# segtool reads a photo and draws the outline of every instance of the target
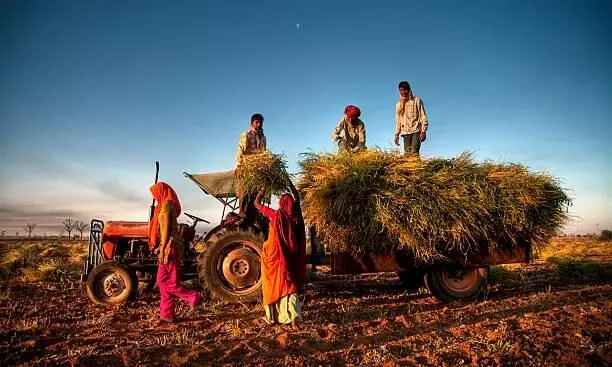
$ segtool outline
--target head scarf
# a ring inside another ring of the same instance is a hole
[[[279,201],[279,208],[273,224],[275,226],[283,254],[287,264],[288,277],[293,281],[298,289],[302,287],[305,282],[305,271],[306,263],[305,259],[306,247],[305,227],[298,198],[297,202],[290,194],[283,194]]]
[[[348,118],[352,118],[352,119],[360,117],[360,110],[357,106],[349,105],[345,107],[344,113]]]
[[[157,202],[157,204],[155,208],[153,217],[149,226],[149,245],[151,249],[157,245],[158,235],[158,217],[163,204],[168,201],[172,203],[176,212],[177,218],[181,213],[181,206],[176,192],[167,184],[163,182],[159,182],[150,187],[150,191],[153,197]]]

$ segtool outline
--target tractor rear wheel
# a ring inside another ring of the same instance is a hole
[[[426,274],[425,278],[425,282],[429,290],[435,297],[444,302],[449,302],[465,300],[474,300],[487,285],[488,271],[488,267],[472,267],[470,268],[454,268],[444,269],[440,271],[431,271]]]
[[[93,269],[87,280],[86,287],[88,296],[94,303],[102,305],[107,304],[118,304],[134,298],[138,289],[138,281],[134,272],[127,268],[126,266],[115,261],[109,261],[101,264]]]
[[[251,230],[233,229],[221,229],[210,237],[205,244],[203,252],[198,256],[198,275],[201,285],[208,293],[211,299],[236,302],[255,302],[261,300],[261,259],[263,244],[265,240],[263,234]]]

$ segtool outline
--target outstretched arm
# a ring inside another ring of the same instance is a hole
[[[257,195],[254,202],[254,206],[256,207],[259,212],[269,219],[272,220],[274,219],[276,211],[273,209],[267,206],[263,205],[262,200],[265,193],[262,189]]]

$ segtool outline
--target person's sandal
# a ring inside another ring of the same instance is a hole
[[[175,320],[172,318],[168,318],[160,317],[160,321],[168,323],[174,323]]]

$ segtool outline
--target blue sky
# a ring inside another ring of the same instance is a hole
[[[390,2],[354,1],[211,2],[197,1],[1,1],[0,19],[0,228],[12,234],[27,221],[38,223],[37,233],[57,233],[57,224],[68,215],[87,221],[91,218],[145,220],[155,159],[161,162],[160,178],[175,187],[186,211],[217,220],[222,208],[183,177],[181,171],[200,173],[231,169],[239,134],[248,127],[250,114],[263,113],[270,150],[285,153],[293,172],[300,152],[334,150],[331,133],[346,104],[360,105],[370,146],[390,147],[394,130],[394,108],[399,80],[409,80],[416,95],[423,99],[430,122],[428,138],[421,148],[424,156],[453,156],[469,149],[480,159],[521,162],[538,171],[546,171],[560,178],[576,200],[570,212],[578,218],[566,230],[585,232],[612,227],[612,144],[608,143],[612,132],[612,72],[612,4],[608,1],[404,1]]]

